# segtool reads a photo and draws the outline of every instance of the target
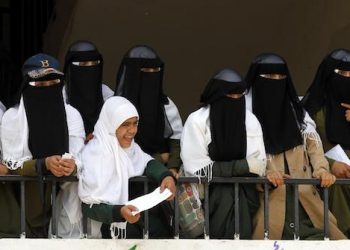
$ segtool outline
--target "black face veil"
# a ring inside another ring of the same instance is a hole
[[[97,49],[95,45],[87,41],[77,41],[71,45],[66,55],[64,70],[66,76],[67,88],[68,102],[79,111],[83,118],[86,135],[87,134],[91,133],[98,118],[103,105],[102,84],[103,62],[102,56]],[[96,64],[87,66],[80,65],[81,61],[83,63],[89,61],[97,62]]]
[[[69,151],[68,130],[65,107],[62,93],[63,83],[63,77],[55,75],[51,75],[38,79],[31,79],[29,76],[25,76],[23,84],[24,84],[22,93],[27,119],[29,130],[29,136],[28,145],[34,159],[44,158],[48,156],[57,155],[61,155]],[[38,87],[29,85],[30,80],[31,81],[51,80],[49,79],[60,79],[60,83],[46,87]]]
[[[116,84],[115,95],[119,95],[125,97],[133,103],[139,112],[139,121],[138,132],[135,139],[144,151],[150,154],[167,151],[166,140],[173,132],[165,114],[164,105],[168,103],[168,98],[164,95],[162,87],[164,64],[161,60],[151,48],[144,46],[136,46],[129,50],[122,60],[117,77]]]
[[[241,94],[245,91],[247,86],[240,76],[234,71],[230,69],[224,69],[219,72],[210,80],[201,96],[201,103],[204,105],[210,105],[210,119],[211,141],[209,145],[209,155],[212,160],[217,161],[226,161],[242,159],[246,157],[246,149],[247,145],[245,119],[246,115],[245,100],[244,95],[236,99],[226,96],[228,94]]]
[[[345,103],[350,104],[350,78],[342,75],[339,71],[350,71],[350,51],[343,49],[337,49],[324,58],[319,67],[313,82],[309,88],[302,102],[305,108],[312,116],[322,109],[325,111],[325,122],[326,134],[329,141],[334,144],[339,144],[346,149],[350,149],[350,124],[346,121],[345,116],[346,108],[342,107],[340,103]]]
[[[252,104],[253,112],[257,117],[261,124],[263,132],[266,152],[270,154],[278,154],[299,145],[303,143],[300,129],[303,124],[304,116],[304,111],[300,103],[292,82],[286,63],[282,58],[274,54],[262,54],[256,58],[250,67],[246,77],[246,81],[250,86],[250,91],[252,91]],[[272,79],[265,76],[276,74],[284,75],[286,77],[279,79]]]

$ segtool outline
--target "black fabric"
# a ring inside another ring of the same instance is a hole
[[[9,52],[0,43],[0,89],[1,87],[0,96],[0,100],[6,108],[9,108],[15,104],[18,92],[21,82],[21,74],[19,70],[20,67],[16,67],[15,63],[13,61]]]
[[[341,106],[341,103],[345,103],[350,104],[350,78],[338,74],[333,71],[337,69],[346,71],[350,70],[350,62],[346,62],[332,58],[332,53],[321,62],[313,82],[302,101],[303,105],[312,116],[322,109],[325,109],[325,124],[327,139],[334,144],[339,144],[346,149],[350,149],[350,124],[346,121],[345,114],[347,109]]]
[[[350,124],[345,118],[345,113],[347,109],[341,106],[341,103],[345,103],[350,104],[350,78],[342,76],[337,74],[333,74],[329,81],[329,85],[327,87],[327,92],[329,96],[326,101],[326,116],[325,125],[327,137],[330,142],[334,144],[339,144],[346,149],[350,149]]]
[[[122,62],[118,73],[115,94],[125,97],[134,104],[139,114],[139,119],[138,132],[135,138],[135,140],[146,153],[152,154],[165,151],[166,143],[166,139],[170,137],[172,133],[172,130],[167,129],[168,134],[164,134],[165,128],[165,123],[169,121],[165,117],[164,105],[168,103],[167,97],[164,95],[162,86],[164,65],[162,61],[158,57],[153,59],[139,58],[130,58],[126,55]],[[149,73],[141,71],[141,68],[156,68],[160,67],[160,72],[155,72]]]
[[[288,69],[286,64],[271,64],[253,63],[248,72],[246,78],[252,92],[252,106],[253,112],[260,122],[262,127],[266,152],[270,154],[278,154],[299,145],[303,143],[300,130],[304,124],[304,119],[305,113],[300,103],[292,82]],[[268,79],[260,76],[260,74],[281,74],[286,75],[286,78],[277,80],[275,79]]]
[[[245,108],[245,100],[244,96],[237,99],[234,99],[226,96],[226,94],[233,93],[243,93],[246,88],[245,82],[230,82],[214,78],[210,80],[201,96],[201,102],[205,105],[210,104],[210,115],[209,113],[211,136],[211,142],[208,149],[210,158],[215,161],[226,161],[242,159],[246,157],[246,145]]]
[[[62,83],[46,87],[35,87],[28,84],[23,91],[23,98],[29,129],[29,134],[28,145],[34,159],[42,158],[54,155],[61,155],[69,150],[68,145],[68,129],[65,108],[62,93]]]
[[[246,83],[240,79],[232,80],[237,77],[237,73],[231,70],[226,69],[221,71],[210,80],[201,96],[201,102],[203,106],[210,105],[210,115],[209,113],[211,136],[211,142],[208,147],[209,155],[211,159],[215,161],[213,168],[221,167],[225,165],[231,169],[225,171],[213,169],[213,175],[218,172],[243,173],[247,168],[246,164],[242,166],[234,164],[233,160],[242,160],[246,158],[247,142],[245,119],[246,113],[245,96],[235,99],[226,96],[226,94],[236,93],[236,94],[245,92],[246,88]],[[209,209],[210,229],[209,233],[211,238],[220,239],[233,239],[235,232],[235,213],[234,209],[235,205],[234,186],[230,184],[225,184],[211,183],[209,187]],[[250,239],[252,234],[253,228],[252,219],[259,206],[259,199],[254,185],[250,184],[244,184],[239,186],[239,208],[240,228],[240,239]],[[227,75],[224,81],[219,75]],[[243,168],[239,170],[233,169],[234,167]],[[229,160],[232,164],[222,164],[228,162]],[[250,176],[247,172],[244,176]],[[219,74],[224,72],[226,74]]]
[[[345,50],[341,49],[337,49],[325,57],[320,64],[318,68],[315,76],[312,83],[308,89],[302,101],[303,105],[310,115],[313,115],[319,111],[324,106],[326,101],[329,96],[327,92],[327,87],[329,83],[330,78],[335,74],[334,69],[346,70],[350,70],[350,63],[341,59],[336,59],[331,56],[338,51],[342,51],[350,56],[350,51]]]
[[[247,140],[245,122],[245,97],[243,96],[238,99],[234,99],[226,96],[211,104],[210,109],[210,125],[212,142],[209,145],[209,155],[212,160],[217,161],[226,161],[242,159],[246,157]]]
[[[235,85],[230,82],[224,80],[216,79],[211,79],[207,85],[206,86],[200,98],[200,102],[204,105],[207,105],[213,103],[229,93],[233,93],[237,94],[242,93],[246,90],[247,87],[245,82],[235,82]]]
[[[234,209],[235,207],[234,186],[231,184],[215,184],[217,183],[209,185],[209,205],[210,231],[209,229],[210,238],[217,239],[233,239],[235,232],[235,213]],[[255,184],[241,184],[239,190],[239,227],[240,239],[250,239],[253,231],[253,221],[254,215],[259,207],[259,199]]]
[[[103,61],[102,57],[97,50],[93,51],[68,51],[66,55],[65,64],[65,72],[67,85],[66,90],[67,90],[68,102],[79,111],[82,116],[86,134],[90,134],[94,130],[94,126],[99,116],[103,104],[102,83]],[[89,66],[83,66],[73,65],[72,62],[96,61],[99,60],[100,64]]]

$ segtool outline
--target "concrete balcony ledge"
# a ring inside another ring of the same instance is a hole
[[[350,240],[328,241],[292,241],[254,240],[170,240],[115,240],[93,239],[10,239],[0,239],[0,250],[36,250],[40,249],[51,250],[65,250],[69,249],[80,250],[117,250],[121,249],[125,250],[129,249],[136,250],[145,250],[149,249],[155,250],[174,249],[178,250],[187,249],[192,249],[201,250],[208,249],[212,250],[217,249],[231,249],[239,250],[243,249],[280,250],[296,249],[301,250],[311,250],[309,249],[326,250],[349,249],[350,245]]]

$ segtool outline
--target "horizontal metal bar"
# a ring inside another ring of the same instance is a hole
[[[268,179],[264,177],[232,177],[228,178],[224,177],[215,177],[209,182],[214,183],[269,183]],[[0,181],[4,182],[23,181],[38,181],[37,177],[14,175],[7,175],[3,176],[0,176]],[[320,184],[320,180],[313,178],[308,179],[298,178],[294,178],[292,179],[286,179],[283,181],[287,184],[303,184],[316,185]],[[43,177],[43,181],[46,182],[56,181],[57,182],[75,182],[79,180],[76,176],[58,177],[52,175],[48,175]],[[179,183],[207,183],[208,181],[206,177],[201,178],[193,177],[180,177],[177,181]],[[139,177],[134,177],[129,180],[132,182],[152,182],[152,180],[145,176],[137,176]],[[337,179],[335,184],[346,185],[350,184],[350,179]]]

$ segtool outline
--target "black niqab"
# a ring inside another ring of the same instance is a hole
[[[94,126],[99,116],[99,114],[103,105],[102,82],[103,64],[103,60],[102,56],[98,51],[95,45],[87,41],[78,41],[72,44],[66,55],[64,71],[66,76],[66,87],[68,99],[68,102],[79,111],[82,116],[86,134],[93,132]],[[95,65],[85,66],[74,65],[73,62],[83,62],[85,61],[99,61],[99,63]]]
[[[262,127],[266,152],[270,154],[278,154],[302,144],[303,143],[300,128],[303,124],[304,116],[304,111],[301,106],[290,76],[289,71],[285,62],[282,58],[274,54],[262,54],[255,59],[248,72],[246,78],[252,92],[252,108]],[[259,76],[262,74],[282,74],[287,76],[283,79],[270,79]]]
[[[61,83],[46,87],[37,87],[29,85],[28,82],[32,80],[28,77],[26,77],[24,82],[28,85],[25,86],[22,94],[26,113],[29,130],[29,134],[28,145],[34,159],[42,158],[54,155],[61,155],[69,151],[68,136],[68,129],[64,102],[62,94],[63,78],[61,78]],[[35,79],[36,81],[41,80],[57,79],[59,77],[50,76],[43,79]]]
[[[335,69],[347,71],[350,71],[350,51],[342,49],[337,49],[324,58],[319,67],[313,82],[309,88],[302,102],[305,108],[312,116],[323,108],[325,111],[325,126],[327,138],[332,144],[339,144],[346,149],[350,149],[350,124],[346,121],[345,116],[346,108],[342,107],[340,103],[345,103],[350,104],[350,78],[335,73]]]
[[[217,161],[227,161],[243,159],[246,157],[246,149],[247,145],[245,119],[246,115],[245,100],[244,96],[237,99],[227,97],[226,94],[237,93],[235,94],[242,93],[246,90],[246,84],[236,72],[230,69],[223,69],[210,80],[201,96],[201,102],[205,105],[210,104],[210,119],[211,141],[209,145],[209,155],[212,160]]]
[[[118,72],[116,85],[115,94],[125,97],[133,103],[137,109],[139,114],[139,119],[138,132],[135,139],[144,151],[150,154],[166,152],[168,149],[166,145],[166,139],[170,137],[173,132],[165,114],[164,105],[168,103],[168,99],[163,92],[163,76],[164,64],[161,60],[151,48],[144,46],[136,46],[128,51],[123,59]],[[143,68],[160,68],[160,72],[145,72],[141,70]]]

